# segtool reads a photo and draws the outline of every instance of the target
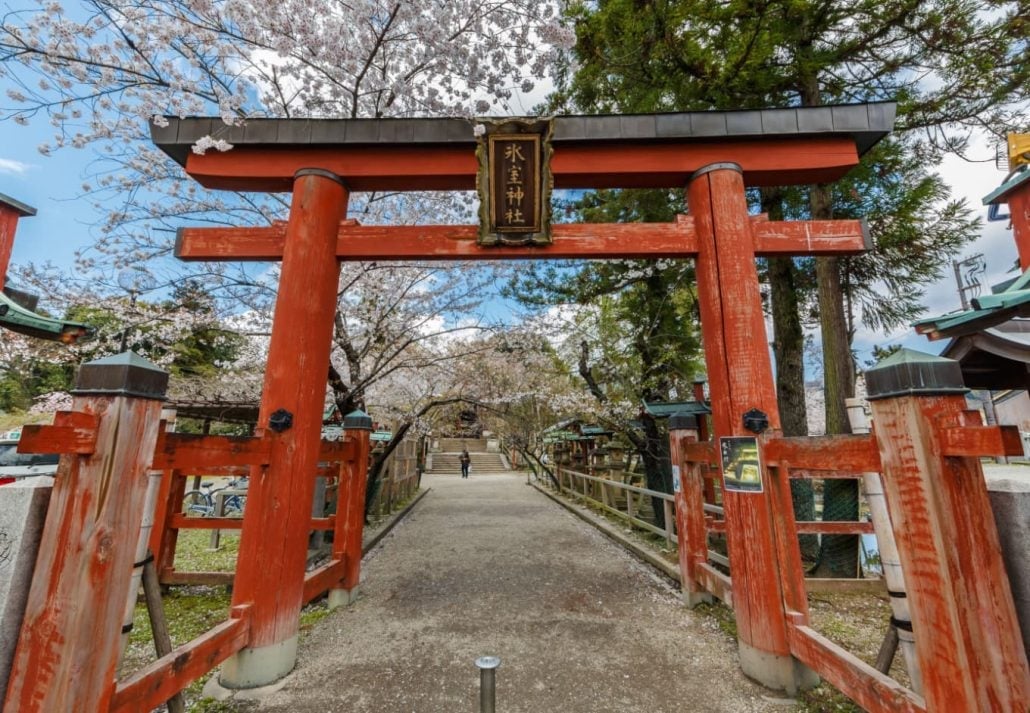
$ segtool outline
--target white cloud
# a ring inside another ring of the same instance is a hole
[[[26,173],[33,165],[11,159],[7,159],[0,157],[0,174],[13,174],[20,175]]]

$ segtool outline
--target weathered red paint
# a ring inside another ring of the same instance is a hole
[[[778,430],[780,424],[754,257],[753,240],[741,173],[733,168],[713,167],[689,182],[687,197],[698,240],[697,283],[713,422],[714,438],[751,435],[743,428],[742,415],[754,407],[767,413],[771,430]],[[762,493],[741,493],[723,490],[728,546],[733,576],[734,607],[740,640],[758,650],[777,655],[789,655],[781,580],[803,583],[803,572],[781,572],[774,546],[772,502],[768,481]]]
[[[208,473],[210,468],[219,467],[238,467],[250,465],[264,465],[269,462],[272,442],[276,435],[269,432],[254,436],[220,436],[168,433],[163,435],[156,446],[152,464],[154,469],[175,469]]]
[[[799,529],[796,524],[789,475],[789,467],[785,463],[777,467],[767,465],[765,471],[774,526],[770,533],[777,561],[783,607],[799,614],[802,622],[807,622],[809,611],[798,539]],[[761,442],[768,440],[763,438]]]
[[[70,411],[60,411],[54,414],[53,425],[24,425],[17,448],[19,453],[62,453],[88,455],[95,452],[98,420],[94,414]]]
[[[775,438],[762,441],[762,459],[769,464],[789,463],[792,470],[811,471],[834,471],[848,473],[847,477],[859,477],[860,473],[880,471],[879,453],[874,439],[868,435],[828,435],[830,436],[795,438]],[[814,476],[822,478],[827,476],[820,473]]]
[[[155,556],[155,567],[160,581],[165,571],[173,568],[175,551],[177,543],[177,530],[171,526],[170,519],[172,514],[181,511],[185,484],[185,479],[179,471],[165,470],[162,474],[156,499],[154,517],[148,545],[148,549]]]
[[[906,584],[927,708],[934,711],[1030,711],[1030,672],[1001,555],[999,542],[979,458],[942,456],[943,439],[939,424],[960,420],[966,403],[960,395],[885,398],[871,402],[883,472],[884,487]]]
[[[13,207],[0,203],[0,289],[4,288],[8,268],[13,249],[13,245],[18,221],[21,216]]]
[[[351,592],[359,584],[362,553],[362,537],[364,524],[365,502],[370,446],[370,431],[361,429],[349,429],[345,432],[348,441],[355,443],[354,456],[342,464],[337,505],[336,528],[334,535],[333,558],[341,560],[345,563],[345,569],[338,588]]]
[[[237,607],[231,613],[231,618],[198,637],[172,651],[119,683],[110,708],[110,713],[136,713],[153,710],[229,657],[244,647],[248,638],[250,623],[250,613],[246,607]]]
[[[684,455],[684,445],[697,439],[697,431],[674,431],[670,431],[671,461],[678,467],[679,487],[675,494],[676,516],[676,528],[678,535],[678,555],[680,567],[682,589],[690,597],[695,598],[706,591],[699,581],[698,564],[707,562],[708,544],[703,512],[704,497],[700,463],[688,461]]]
[[[11,672],[4,709],[24,713],[61,713],[81,710],[85,701],[91,710],[108,710],[114,690],[115,672],[119,652],[121,624],[142,517],[148,469],[160,422],[160,401],[126,397],[79,396],[73,401],[73,410],[98,417],[95,455],[63,455],[51,497],[34,577]]]
[[[296,177],[283,259],[258,425],[267,430],[272,413],[282,408],[292,414],[292,426],[274,438],[267,468],[256,467],[251,475],[233,595],[233,605],[253,604],[249,648],[272,645],[292,638],[298,632],[314,482],[321,440],[321,426],[339,274],[335,251],[337,229],[346,212],[348,190],[339,182],[323,175],[307,174]]]
[[[961,426],[949,428],[941,428],[939,432],[941,443],[942,454],[949,456],[965,456],[978,457],[990,455],[1005,456],[1022,456],[1024,452],[1018,426]]]
[[[842,176],[858,163],[858,152],[851,137],[797,138],[755,141],[695,140],[679,142],[635,142],[622,145],[582,143],[555,147],[551,168],[556,188],[664,188],[683,185],[693,172],[714,162],[733,161],[744,168],[748,185],[784,185],[831,181]],[[188,155],[186,166],[187,173],[207,188],[268,192],[289,192],[296,171],[315,165],[346,178],[351,191],[474,190],[478,164],[474,149],[467,145],[440,146],[325,146],[306,148],[249,147],[241,144],[230,151]]]
[[[347,562],[340,559],[333,559],[315,570],[306,574],[304,582],[304,603],[310,602],[331,589],[338,588],[345,574]]]
[[[877,713],[923,713],[928,710],[944,712],[966,710],[956,707],[928,708],[924,699],[874,668],[804,624],[790,625],[789,632],[791,649],[795,656],[864,708]]]
[[[546,246],[481,246],[476,243],[480,227],[473,225],[363,226],[349,220],[341,222],[335,253],[340,260],[453,260],[546,259],[594,257],[639,259],[694,256],[698,249],[691,216],[681,216],[673,223],[558,224],[552,226],[553,244]],[[754,253],[760,256],[784,254],[839,255],[860,254],[868,249],[862,223],[856,220],[769,222],[752,217]],[[176,256],[184,260],[279,260],[282,256],[287,225],[280,222],[264,228],[189,228],[181,230],[176,243]]]
[[[1018,252],[1021,271],[1025,271],[1030,268],[1030,183],[1024,183],[1021,187],[1008,196],[1007,200],[1014,237]]]

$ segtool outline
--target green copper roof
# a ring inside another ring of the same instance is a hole
[[[949,337],[958,337],[983,331],[1016,317],[1030,317],[1030,269],[1010,283],[1005,289],[995,294],[981,296],[971,299],[972,310],[958,311],[936,317],[923,319],[912,323],[917,332],[925,335],[932,340]]]
[[[4,293],[0,291],[0,326],[27,336],[70,344],[91,337],[94,330],[86,325],[42,316],[24,308]]]
[[[954,360],[904,348],[879,362],[873,368],[866,370],[865,375],[868,399],[873,400],[915,394],[950,394],[966,392],[960,365]]]
[[[1016,188],[1030,182],[1030,170],[1024,169],[1016,174],[1011,178],[982,199],[983,205],[988,205],[1006,202],[1009,195]]]
[[[688,401],[666,402],[643,402],[645,410],[654,418],[665,418],[677,413],[692,414],[708,414],[712,411],[706,403],[690,400]]]

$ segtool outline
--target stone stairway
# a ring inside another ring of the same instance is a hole
[[[471,463],[470,468],[470,476],[496,474],[509,472],[499,453],[492,453],[470,452]],[[460,452],[432,453],[432,468],[426,472],[430,474],[459,474],[461,470],[460,465]]]

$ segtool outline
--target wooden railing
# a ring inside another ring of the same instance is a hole
[[[183,512],[183,498],[191,478],[198,474],[207,477],[250,476],[267,465],[271,436],[245,437],[207,436],[166,433],[159,437],[153,464],[155,470],[163,471],[150,541],[150,550],[154,553],[160,583],[168,585],[198,584],[203,585],[233,585],[235,572],[200,572],[175,569],[175,559],[179,530],[242,530],[244,517],[197,517]],[[327,478],[332,489],[338,489],[338,484],[347,478],[346,464],[355,457],[356,437],[352,435],[337,441],[322,441],[319,467],[311,476]],[[311,531],[333,531],[336,523],[335,514],[328,517],[312,516]]]

